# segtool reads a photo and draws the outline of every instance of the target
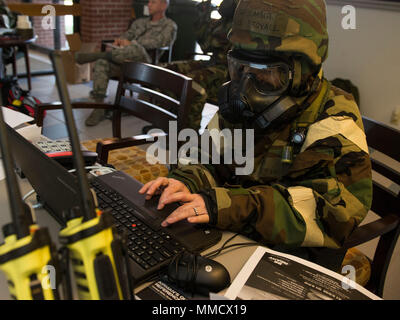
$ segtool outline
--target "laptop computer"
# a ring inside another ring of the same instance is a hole
[[[138,193],[143,184],[121,171],[116,171],[97,177],[91,177],[90,183],[96,194],[100,208],[110,210],[115,219],[117,231],[126,233],[128,238],[128,250],[130,258],[131,274],[137,284],[153,276],[161,268],[167,265],[175,255],[185,249],[198,253],[214,245],[220,241],[222,234],[219,230],[212,228],[207,225],[196,225],[181,221],[165,228],[161,227],[161,223],[171,212],[177,208],[178,204],[167,205],[163,210],[157,210],[158,196],[150,200],[145,200],[145,196]],[[77,206],[79,202],[79,191],[77,178],[58,163],[47,156],[13,129],[8,127],[14,158],[18,167],[24,174],[35,190],[40,200],[53,217],[62,225],[66,224],[64,213],[67,209]],[[64,72],[57,67],[63,64],[55,63],[54,69],[61,81],[65,80]],[[66,90],[66,84],[58,86],[59,90]],[[68,92],[60,93],[60,97],[67,96]],[[66,104],[70,101],[61,101]],[[54,60],[60,57],[54,56]]]

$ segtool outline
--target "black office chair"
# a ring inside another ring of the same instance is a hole
[[[370,263],[371,274],[364,287],[382,297],[388,268],[400,233],[400,205],[399,190],[393,189],[393,183],[400,187],[400,172],[378,159],[376,151],[381,153],[388,157],[400,162],[400,131],[374,120],[364,117],[363,120],[368,145],[371,152],[371,158],[373,173],[373,195],[371,211],[380,217],[378,220],[368,223],[357,228],[346,241],[344,247],[350,249],[350,254],[354,247],[365,243],[377,238],[380,238],[372,260],[366,257],[357,261],[366,261]],[[348,257],[344,261],[342,265],[351,264],[352,258]],[[353,265],[357,269],[362,269],[366,270],[369,266],[361,266]],[[390,180],[389,184],[383,183],[386,181],[382,177]],[[358,255],[357,251],[353,255]]]

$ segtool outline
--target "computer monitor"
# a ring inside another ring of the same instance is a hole
[[[77,180],[75,176],[54,160],[50,158],[16,131],[7,125],[7,129],[13,156],[16,163],[17,170],[22,171],[36,192],[39,200],[49,212],[61,225],[65,225],[66,222],[63,216],[65,210],[78,206],[79,192]]]

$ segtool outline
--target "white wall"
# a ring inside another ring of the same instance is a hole
[[[344,30],[341,23],[344,16],[341,12],[341,6],[328,5],[328,31],[330,36],[329,53],[328,59],[324,64],[325,75],[327,79],[331,80],[337,77],[349,79],[360,89],[360,106],[362,114],[400,129],[400,123],[396,125],[390,123],[392,114],[395,109],[400,109],[400,12],[374,9],[356,8],[356,30]]]

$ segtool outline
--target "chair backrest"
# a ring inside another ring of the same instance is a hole
[[[374,255],[371,265],[371,277],[366,287],[377,295],[382,296],[387,272],[400,232],[400,199],[399,195],[400,189],[400,151],[398,147],[400,144],[400,131],[378,122],[363,116],[363,120],[367,141],[370,151],[370,156],[372,165],[373,195],[371,210],[380,217],[380,219],[358,228],[350,238],[347,245],[357,245],[368,241],[374,238],[380,237]],[[397,163],[399,171],[394,167]]]
[[[192,79],[188,77],[170,70],[157,66],[149,64],[136,62],[128,62],[123,65],[115,101],[115,106],[119,111],[126,112],[146,121],[168,133],[169,129],[169,121],[177,121],[177,129],[180,130],[186,126],[192,94]],[[120,112],[114,112],[113,125],[113,133],[115,137],[121,137],[120,118]]]

